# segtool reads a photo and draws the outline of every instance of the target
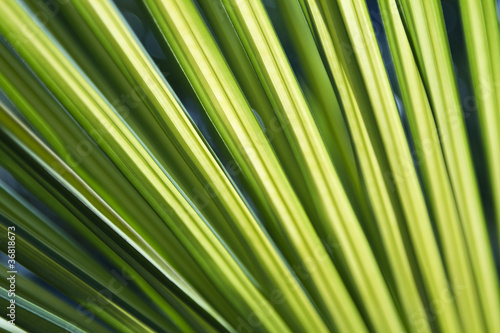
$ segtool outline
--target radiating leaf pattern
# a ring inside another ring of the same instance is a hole
[[[500,49],[497,3],[492,0],[66,0],[0,0],[0,222],[2,265],[0,276],[1,330],[13,332],[500,332],[499,248],[500,208],[500,66],[496,57]]]

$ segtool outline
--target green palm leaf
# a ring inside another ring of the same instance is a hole
[[[0,226],[2,258],[0,301],[5,313],[0,322],[2,330],[13,332],[487,332],[500,332],[500,298],[498,264],[498,232],[500,217],[500,123],[498,82],[500,69],[495,57],[500,50],[500,37],[496,2],[461,0],[453,4],[437,1],[367,0],[0,0]],[[463,58],[449,40],[455,38],[444,7],[459,10],[465,45]],[[459,88],[462,75],[469,76],[478,114],[465,118]]]

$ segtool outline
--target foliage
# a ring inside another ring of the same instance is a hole
[[[0,222],[3,252],[0,291],[2,307],[16,301],[15,327],[10,318],[0,321],[0,327],[11,332],[224,332],[500,332],[500,288],[496,264],[500,213],[500,83],[500,38],[496,3],[492,0],[458,0],[466,51],[462,68],[471,81],[474,116],[469,118],[468,96],[460,95],[456,63],[445,20],[447,2],[397,0],[145,0],[0,0]],[[15,229],[15,296],[10,295],[9,241]],[[384,26],[374,26],[373,7]]]

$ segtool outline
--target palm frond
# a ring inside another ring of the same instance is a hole
[[[365,0],[0,0],[0,233],[3,237],[0,302],[7,311],[0,327],[9,332],[388,332],[500,332],[500,302],[498,248],[500,212],[500,91],[500,66],[495,59],[500,50],[500,35],[496,2],[464,0],[451,4],[439,1]],[[462,56],[449,44],[453,34],[445,8],[454,8],[461,19],[455,34],[463,34],[465,45]],[[470,76],[471,97],[463,95],[461,75]],[[476,115],[470,117],[466,99],[473,98]]]

